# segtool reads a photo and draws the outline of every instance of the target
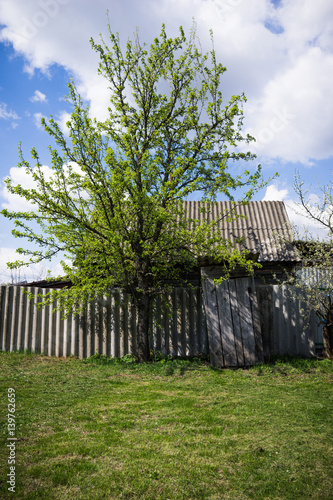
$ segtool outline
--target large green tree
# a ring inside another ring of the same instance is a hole
[[[141,43],[137,34],[123,49],[118,35],[109,30],[108,46],[102,38],[100,45],[91,40],[92,47],[100,56],[99,73],[104,76],[111,93],[107,120],[99,121],[92,119],[74,84],[70,83],[69,99],[73,106],[69,127],[69,141],[53,119],[43,122],[46,132],[54,139],[55,147],[50,147],[52,176],[46,177],[36,150],[32,149],[32,163],[22,156],[19,165],[34,179],[36,187],[30,190],[6,180],[8,190],[30,201],[36,210],[28,212],[9,212],[3,209],[2,214],[15,221],[14,236],[25,238],[39,246],[37,251],[18,249],[19,253],[29,256],[31,262],[37,262],[63,251],[70,264],[63,263],[64,272],[74,284],[69,290],[54,292],[63,295],[61,303],[68,309],[118,285],[122,286],[130,293],[137,308],[137,357],[140,362],[149,359],[148,319],[151,298],[167,279],[178,277],[182,269],[195,266],[199,255],[212,255],[229,269],[237,265],[252,267],[245,254],[238,253],[214,229],[216,222],[210,222],[207,209],[207,222],[202,224],[186,219],[182,201],[191,193],[201,191],[205,200],[214,200],[220,192],[232,200],[235,189],[242,188],[242,201],[249,200],[262,181],[259,166],[252,175],[247,169],[240,175],[232,171],[233,162],[253,160],[253,154],[239,152],[238,144],[250,142],[253,138],[241,135],[245,95],[235,95],[225,104],[222,99],[221,78],[226,70],[216,59],[213,43],[210,52],[203,53],[197,40],[194,25],[188,37],[180,27],[179,37],[169,38],[163,26],[160,34],[149,47]],[[11,266],[19,266],[23,263],[18,261]],[[36,231],[36,221],[41,230]]]

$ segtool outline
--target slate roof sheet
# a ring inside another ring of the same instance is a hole
[[[243,204],[228,201],[220,202],[184,201],[184,207],[187,218],[201,221],[219,220],[218,226],[222,237],[229,240],[239,249],[246,249],[252,254],[259,254],[259,262],[292,261],[299,261],[298,253],[293,246],[287,242],[292,240],[291,226],[284,203],[280,201],[253,201]],[[238,238],[243,238],[242,244],[236,243]]]

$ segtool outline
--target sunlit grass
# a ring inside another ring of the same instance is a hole
[[[98,355],[88,360],[50,358],[31,354],[0,353],[1,387],[0,417],[2,422],[1,445],[1,499],[14,497],[7,489],[7,387],[13,387],[16,392],[16,498],[141,499],[304,499],[309,498],[328,499],[333,497],[333,471],[332,430],[333,400],[332,395],[333,363],[327,360],[277,360],[271,364],[258,366],[248,370],[216,370],[200,360],[161,360],[138,366],[129,356],[123,360],[111,360]]]

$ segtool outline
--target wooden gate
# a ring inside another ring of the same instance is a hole
[[[251,366],[263,361],[263,347],[258,308],[254,281],[252,277],[229,279],[217,287],[214,283],[214,278],[218,277],[214,272],[215,268],[202,268],[202,280],[207,322],[209,349],[211,364],[217,367],[234,367]]]

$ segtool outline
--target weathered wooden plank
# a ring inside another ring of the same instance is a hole
[[[40,300],[38,296],[39,289],[35,288],[33,290],[34,296],[32,304],[32,337],[31,348],[33,352],[40,352],[41,348],[40,343],[40,312],[38,309],[37,305]]]
[[[120,320],[121,316],[120,311],[120,293],[119,288],[115,290],[113,305],[113,334],[114,332],[113,341],[113,356],[115,357],[119,357],[120,355]]]
[[[128,327],[127,329],[128,324],[127,303],[127,293],[121,290],[120,295],[120,340],[119,345],[120,349],[119,356],[122,357],[128,353],[127,351]]]
[[[80,359],[86,357],[86,348],[85,350],[86,342],[86,311],[85,311],[81,313],[80,312],[78,322],[79,320],[79,355]]]
[[[62,316],[61,320],[63,333],[63,356],[66,357],[71,354],[70,353],[70,326],[71,324],[70,317],[64,318]]]
[[[27,300],[25,295],[24,292],[24,288],[20,287],[18,287],[20,291],[20,295],[19,314],[18,323],[17,330],[18,328],[17,337],[17,349],[23,349],[24,345],[24,330],[25,322],[26,304]]]
[[[267,358],[274,354],[274,339],[273,316],[273,293],[272,286],[268,285],[261,285],[256,288],[261,329],[263,345],[263,349],[264,357]]]
[[[177,297],[176,288],[173,288],[171,293],[172,297],[172,303],[171,307],[172,307],[171,329],[171,355],[173,356],[177,356],[178,352],[177,330],[178,315],[177,314]]]
[[[93,336],[94,314],[94,307],[93,302],[90,297],[88,298],[87,309],[86,334],[85,336],[86,338],[86,357],[88,358],[93,354],[92,350],[93,340]]]
[[[286,315],[285,292],[285,287],[279,287],[275,286],[275,309],[278,313],[278,317],[276,322],[277,326],[277,353],[281,355],[285,355],[288,353],[289,345],[289,336],[288,325]]]
[[[285,286],[281,290],[282,308],[283,314],[282,321],[282,325],[284,333],[283,339],[284,341],[284,354],[290,353],[294,353],[294,348],[292,334],[291,324],[289,316],[289,310],[288,291]]]
[[[222,347],[220,327],[218,313],[218,309],[216,293],[216,287],[214,284],[213,280],[206,275],[203,279],[203,284],[202,282],[205,307],[207,324],[210,361],[212,365],[220,368],[224,366],[223,354]]]
[[[229,283],[230,311],[231,309],[233,328],[237,358],[238,366],[244,366],[245,364],[243,343],[241,326],[238,307],[238,303],[236,287],[236,283],[233,278]]]
[[[4,308],[6,289],[6,286],[1,286],[0,284],[0,346],[1,350],[6,351],[5,340],[4,317],[5,313]]]
[[[61,329],[60,315],[60,311],[56,310],[53,314],[55,317],[55,328],[54,332],[55,340],[55,356],[60,357],[62,354],[62,345],[63,337]],[[57,300],[57,304],[58,306],[58,302]]]
[[[32,325],[31,344],[31,348],[33,352],[40,352],[40,311],[37,306],[37,305],[40,300],[38,296],[39,291],[38,288],[34,288],[33,291],[34,296],[32,300]]]
[[[291,296],[291,302],[292,302],[290,307],[293,311],[295,326],[294,325],[295,331],[295,339],[296,349],[297,353],[303,356],[309,356],[309,343],[305,332],[305,328],[303,328],[304,320],[302,313],[302,306],[301,301],[296,298],[292,293]]]
[[[16,350],[17,349],[16,345],[17,329],[18,309],[19,293],[20,292],[19,287],[12,287],[14,288],[13,292],[12,305],[12,317],[9,335],[9,349],[11,352]]]
[[[280,340],[281,332],[283,331],[283,327],[281,327],[283,311],[280,305],[280,288],[277,284],[272,286],[273,292],[273,326],[274,324],[273,333],[273,350],[272,354],[274,355],[279,354],[281,349],[280,344]]]
[[[308,308],[306,302],[301,300],[301,298],[295,300],[295,305],[300,313],[299,331],[300,343],[299,349],[301,355],[308,357],[315,356],[316,354],[316,339],[319,326],[320,325],[319,320],[314,311],[309,310],[308,315],[303,314]]]
[[[291,355],[296,356],[299,351],[298,338],[297,331],[299,326],[296,322],[296,317],[295,298],[292,293],[290,287],[286,287],[287,291],[286,297],[287,305],[287,320],[289,324],[290,330],[290,351]]]
[[[238,366],[237,354],[236,351],[234,331],[230,305],[229,286],[228,281],[223,281],[220,285],[216,287],[216,294],[218,309],[218,317],[220,324],[221,339],[222,345],[224,367],[233,367]]]
[[[170,318],[169,318],[171,303],[171,298],[170,294],[166,292],[162,296],[161,300],[162,314],[161,320],[162,322],[161,327],[162,331],[161,336],[161,351],[165,357],[166,356],[169,355],[170,351],[169,341],[170,331]]]
[[[2,346],[2,350],[5,351],[9,350],[10,342],[10,330],[12,311],[12,297],[13,287],[5,287],[3,299],[4,318],[3,319],[3,331]]]
[[[47,305],[49,306],[45,306],[46,310],[45,317],[45,334],[44,341],[45,347],[44,351],[47,355],[51,355],[51,351],[52,333],[52,305]]]
[[[169,305],[168,320],[169,340],[169,344],[168,342],[169,348],[169,353],[172,357],[174,354],[173,334],[174,326],[174,290],[171,290],[169,296]]]
[[[79,317],[75,312],[73,309],[71,316],[70,314],[70,346],[69,351],[70,355],[79,356]]]
[[[54,355],[55,351],[55,341],[54,337],[55,325],[55,316],[53,312],[54,302],[53,302],[47,306],[49,314],[48,315],[48,349],[47,353],[49,357],[50,356]]]
[[[244,355],[244,362],[245,366],[250,366],[256,363],[254,330],[253,326],[249,293],[248,290],[250,284],[248,278],[238,278],[235,283],[236,285],[236,289],[240,322],[242,335]]]
[[[199,354],[209,354],[208,337],[208,331],[207,326],[206,313],[204,303],[204,298],[202,289],[199,289],[198,294],[198,299],[199,309],[198,307],[199,312],[197,322],[198,331],[200,332],[199,343]]]
[[[73,312],[70,312],[69,315],[64,318],[64,311],[62,311],[61,314],[61,327],[63,334],[63,356],[66,357],[70,356],[73,354],[72,349],[72,322]]]
[[[97,303],[98,325],[98,330],[96,333],[97,335],[99,352],[103,355],[106,355],[107,345],[106,340],[104,320],[104,314],[105,312],[107,316],[107,311],[105,302],[104,301],[105,297],[102,295],[97,298]]]
[[[252,276],[249,280],[249,286],[248,288],[250,301],[252,318],[254,334],[255,344],[256,363],[264,363],[263,342],[262,337],[260,320],[258,308],[258,302],[255,287],[254,279]]]
[[[189,299],[188,310],[188,320],[189,342],[189,356],[192,357],[197,355],[196,352],[197,336],[198,336],[196,319],[197,313],[197,305],[195,291],[189,287],[188,292]]]
[[[100,305],[100,298],[96,297],[94,301],[94,328],[93,333],[94,337],[93,342],[93,354],[97,353],[102,354],[103,338]]]
[[[27,350],[31,348],[31,332],[32,334],[31,327],[31,318],[32,302],[31,300],[27,298],[27,304],[25,321],[24,340],[24,350]],[[29,294],[32,290],[31,287],[27,287],[27,291]]]
[[[183,288],[182,305],[182,342],[183,346],[182,350],[183,352],[182,356],[186,357],[190,355],[190,297],[188,288]]]
[[[117,356],[116,327],[116,310],[115,297],[115,293],[113,292],[111,298],[110,296],[111,306],[110,326],[111,332],[111,354],[112,358]]]
[[[130,312],[129,321],[129,331],[130,329],[129,336],[129,353],[130,355],[135,356],[137,352],[136,333],[136,317],[137,317],[135,305],[131,299],[129,306],[129,314]]]
[[[99,297],[98,305],[99,309],[98,311],[99,317],[99,338],[100,344],[101,354],[108,356],[108,303],[109,301],[107,296],[104,295]]]
[[[162,351],[162,343],[161,339],[162,333],[162,318],[161,301],[161,297],[159,294],[154,301],[153,311],[154,323],[153,321],[154,326],[153,330],[154,340],[154,349],[157,353]]]
[[[41,310],[41,320],[40,318],[41,324],[40,328],[41,334],[40,347],[41,353],[46,353],[47,351],[46,343],[47,341],[47,316],[48,308],[46,307],[42,307]],[[40,292],[42,296],[42,300],[46,299],[45,298],[46,293],[46,289],[42,289]]]
[[[183,318],[183,292],[181,288],[177,287],[177,321],[177,356],[182,358],[183,354],[183,343],[184,339]]]

